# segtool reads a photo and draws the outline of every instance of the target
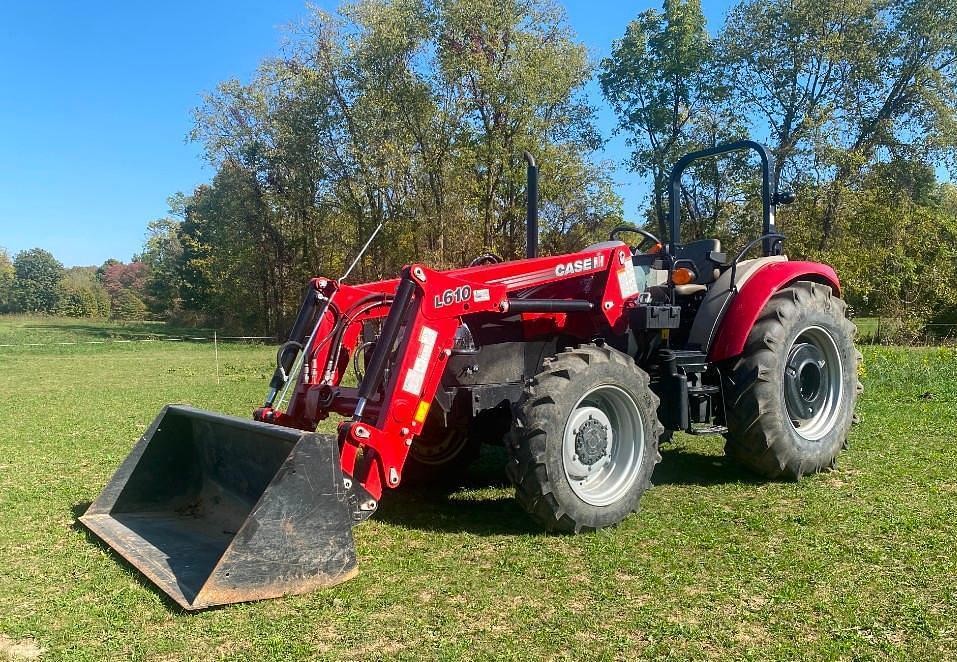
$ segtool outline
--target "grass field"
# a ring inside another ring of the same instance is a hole
[[[577,537],[543,536],[518,508],[501,480],[501,455],[488,454],[474,477],[474,487],[453,493],[389,493],[376,517],[355,530],[361,571],[356,579],[321,593],[183,614],[76,525],[75,518],[97,494],[163,403],[180,402],[244,416],[261,400],[271,368],[272,346],[220,346],[221,384],[215,378],[211,344],[157,342],[0,348],[0,608],[0,655],[54,659],[379,659],[383,658],[638,659],[955,659],[957,655],[957,355],[953,349],[865,348],[866,388],[850,447],[835,471],[806,478],[799,483],[760,483],[723,460],[720,439],[680,437],[667,448],[641,512],[615,529]],[[99,325],[0,318],[0,344],[121,336],[131,330]]]

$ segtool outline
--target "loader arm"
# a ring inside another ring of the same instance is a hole
[[[317,289],[337,303],[320,321],[313,343],[306,349],[305,364],[286,412],[257,410],[256,419],[310,431],[332,412],[351,418],[338,426],[342,474],[356,491],[356,502],[365,517],[375,509],[385,487],[398,487],[410,446],[422,429],[453,348],[456,330],[474,314],[520,316],[527,334],[535,333],[536,324],[545,320],[583,338],[609,328],[618,332],[626,325],[624,300],[637,295],[629,248],[621,242],[610,242],[576,254],[546,257],[440,272],[417,263],[404,268],[401,278],[354,287],[323,278],[315,281]],[[367,371],[357,388],[340,385],[350,359],[358,349],[362,322],[380,318],[383,327],[367,363]],[[554,285],[568,298],[534,298],[537,289]]]

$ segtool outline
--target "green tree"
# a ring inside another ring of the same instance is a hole
[[[111,308],[111,315],[113,319],[122,320],[141,320],[146,318],[148,311],[146,304],[129,289],[123,289],[113,296]]]
[[[285,307],[285,302],[299,295],[303,283],[291,283],[282,269],[290,267],[282,260],[288,239],[272,230],[256,181],[246,169],[225,163],[215,177],[211,186],[198,187],[186,209],[186,217],[179,229],[179,239],[182,250],[179,269],[180,295],[187,310],[207,313],[215,323],[229,327],[278,331],[282,320],[278,312]]]
[[[878,158],[905,161],[921,160],[952,163],[957,143],[957,1],[906,0],[901,2],[879,4],[880,9],[872,23],[868,41],[860,50],[854,64],[851,99],[841,110],[835,123],[828,132],[837,167],[822,215],[820,244],[823,248],[839,230],[839,221],[846,212],[841,196],[843,189],[858,184],[864,171]]]
[[[507,257],[518,257],[524,249],[524,189],[525,169],[521,154],[525,149],[538,156],[545,182],[541,190],[546,201],[570,208],[575,193],[599,207],[587,210],[578,220],[594,231],[594,219],[601,216],[602,186],[597,170],[591,169],[583,157],[600,147],[600,139],[592,123],[592,111],[584,99],[583,89],[592,74],[584,46],[576,41],[561,9],[551,2],[479,1],[448,1],[439,3],[439,69],[444,87],[461,91],[459,106],[464,112],[462,128],[472,149],[462,157],[474,158],[479,219],[466,220],[472,224],[481,219],[483,245],[500,251]],[[566,181],[573,184],[567,189],[556,184]],[[552,224],[552,230],[561,233],[561,225]]]
[[[721,69],[741,113],[755,113],[760,120],[750,122],[755,133],[766,133],[776,155],[775,184],[786,178],[790,186],[810,192],[816,198],[816,248],[827,248],[853,210],[846,206],[856,199],[844,193],[879,184],[866,176],[877,161],[952,161],[957,129],[957,3],[915,0],[892,3],[880,0],[748,0],[733,7],[721,35]]]
[[[12,287],[15,276],[15,270],[11,259],[8,252],[4,249],[0,247],[0,313],[9,309],[12,303]]]
[[[104,318],[110,316],[110,295],[96,277],[96,267],[74,267],[67,270],[58,286],[58,301],[56,310],[58,314],[73,317]]]
[[[524,252],[524,149],[533,152],[541,164],[542,221],[546,248],[599,237],[621,210],[609,180],[591,158],[600,143],[583,93],[591,72],[584,46],[576,42],[559,8],[548,0],[467,2],[463,0],[375,0],[342,6],[336,16],[315,10],[285,57],[265,62],[250,84],[227,80],[198,110],[193,138],[202,141],[218,173],[212,185],[194,191],[182,229],[184,306],[203,309],[221,318],[232,313],[274,331],[294,312],[303,281],[318,272],[336,276],[380,222],[386,226],[352,278],[369,279],[393,276],[402,264],[417,259],[441,266],[460,265],[489,250],[512,258]],[[230,303],[243,291],[244,307]]]
[[[183,259],[183,248],[181,238],[181,220],[168,217],[151,221],[147,226],[147,235],[142,254],[134,258],[148,266],[148,273],[145,285],[145,291],[151,311],[158,314],[175,314],[180,304],[180,292],[182,288],[181,275],[181,267]]]
[[[624,37],[615,43],[610,57],[603,61],[599,81],[604,95],[618,115],[620,128],[628,133],[633,150],[631,166],[637,172],[650,175],[654,198],[653,211],[662,236],[666,235],[666,209],[663,195],[671,165],[682,154],[702,146],[693,136],[696,127],[711,127],[720,133],[725,116],[719,109],[721,93],[720,82],[713,77],[714,48],[705,26],[700,0],[665,0],[662,11],[647,10],[627,26]]]
[[[871,0],[745,0],[730,11],[720,39],[721,68],[740,113],[754,113],[768,128],[768,137],[775,156],[773,187],[777,187],[786,168],[790,166],[801,172],[808,172],[804,166],[825,154],[815,151],[822,133],[839,111],[851,103],[854,80],[867,47],[873,43],[877,3]],[[802,158],[806,159],[799,168],[797,161]]]
[[[925,164],[897,160],[871,166],[863,175],[862,185],[843,192],[848,211],[842,221],[846,231],[835,237],[830,248],[811,254],[833,264],[841,275],[847,298],[859,313],[898,319],[898,326],[905,334],[921,332],[926,322],[942,311],[953,310],[957,304],[957,197],[951,184],[939,184],[935,181],[933,168]]]
[[[40,312],[51,313],[55,311],[58,300],[58,285],[64,274],[63,265],[48,252],[38,248],[21,251],[15,257],[13,262],[15,277],[12,287],[13,308],[19,312]]]

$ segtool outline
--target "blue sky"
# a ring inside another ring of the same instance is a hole
[[[199,145],[186,142],[192,110],[219,81],[230,78],[249,80],[260,60],[279,52],[284,27],[307,13],[301,0],[209,0],[154,3],[126,2],[43,2],[6,0],[0,4],[0,245],[13,253],[36,246],[47,249],[68,266],[98,264],[111,257],[127,260],[142,247],[147,221],[166,215],[166,197],[178,191],[188,192],[213,175],[201,157]],[[565,4],[571,25],[596,59],[605,56],[632,17],[661,2],[616,2],[612,0],[567,0]],[[628,216],[634,216],[648,187],[623,170],[615,174]],[[599,127],[610,137],[615,119],[603,106],[596,84],[588,89],[599,112]],[[727,1],[705,0],[704,9],[712,32],[723,19]],[[629,152],[622,138],[610,140],[604,157],[624,162]],[[312,4],[331,9],[338,3],[321,0]]]

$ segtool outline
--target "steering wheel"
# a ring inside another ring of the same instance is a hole
[[[633,254],[637,254],[642,246],[649,242],[656,244],[660,244],[659,239],[649,232],[641,229],[633,225],[619,225],[611,231],[608,239],[614,241],[619,239],[619,235],[624,232],[631,232],[636,233],[642,236],[642,240],[636,245],[630,247]]]
[[[504,262],[503,259],[499,256],[493,253],[486,253],[477,257],[470,262],[468,266],[471,267],[493,264]]]

